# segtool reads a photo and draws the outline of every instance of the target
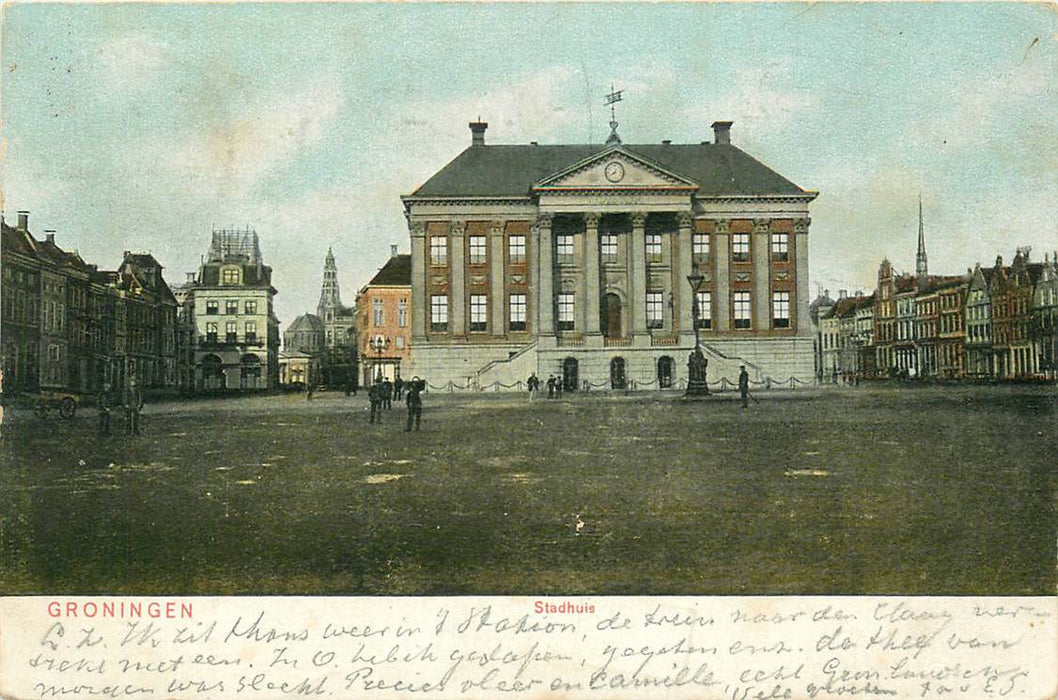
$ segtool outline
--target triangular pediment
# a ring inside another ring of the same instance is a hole
[[[591,156],[543,179],[534,186],[534,191],[613,190],[631,190],[692,191],[698,189],[699,184],[657,165],[620,146],[616,146]]]

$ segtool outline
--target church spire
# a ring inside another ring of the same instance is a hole
[[[928,280],[928,268],[924,234],[923,213],[921,195],[919,195],[919,213],[918,236],[918,248],[916,258],[916,271],[917,285],[920,290],[924,289]]]
[[[323,280],[320,299],[317,310],[317,317],[328,319],[327,311],[336,312],[341,306],[339,286],[337,280],[337,272],[335,260],[332,249],[329,247],[326,255]]]

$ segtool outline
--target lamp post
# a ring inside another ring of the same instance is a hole
[[[383,350],[389,345],[389,338],[382,336],[377,336],[371,344],[377,353],[376,360],[376,376],[375,381],[381,381],[382,377],[381,364],[381,358]]]
[[[690,354],[688,362],[688,380],[686,395],[691,396],[700,396],[709,395],[706,372],[708,363],[700,348],[699,324],[700,312],[698,298],[698,294],[704,281],[704,276],[699,273],[697,265],[695,263],[692,273],[687,276],[687,280],[691,288],[692,294],[692,313],[695,343],[694,348]]]

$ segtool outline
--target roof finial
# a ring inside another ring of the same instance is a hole
[[[617,132],[618,123],[616,119],[615,109],[614,105],[623,99],[622,94],[624,90],[616,91],[613,84],[611,82],[611,93],[607,94],[604,105],[611,107],[611,120],[610,122],[611,132],[605,144],[620,144],[621,140]]]

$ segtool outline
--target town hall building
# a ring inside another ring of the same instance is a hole
[[[695,346],[695,319],[710,381],[735,380],[742,363],[755,379],[813,379],[813,355],[808,276],[808,206],[818,193],[802,189],[730,143],[731,122],[714,122],[714,141],[697,144],[623,144],[614,129],[605,145],[486,145],[487,123],[471,122],[471,145],[403,200],[411,238],[412,353],[403,375],[420,374],[432,384],[511,385],[533,373],[559,376],[569,389],[676,386],[687,377],[687,358]],[[688,275],[700,283],[694,293]]]

